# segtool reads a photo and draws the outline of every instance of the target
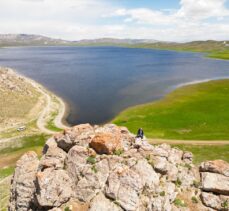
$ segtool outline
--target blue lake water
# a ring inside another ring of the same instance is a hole
[[[94,124],[104,123],[110,120],[118,113],[127,107],[152,101],[160,98],[177,86],[181,84],[198,80],[222,78],[229,77],[229,61],[217,60],[204,58],[202,54],[145,49],[135,49],[116,47],[21,47],[19,48],[4,48],[0,49],[0,66],[7,66],[15,69],[20,73],[25,75],[37,81],[64,99],[68,104],[70,108],[70,112],[66,119],[69,124],[75,124],[88,122]]]

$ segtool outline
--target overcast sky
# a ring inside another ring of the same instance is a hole
[[[229,0],[133,0],[0,0],[0,33],[19,33],[38,34],[70,40],[89,39],[106,37],[121,38],[155,39],[165,41],[184,41],[214,39],[219,40],[229,40]]]

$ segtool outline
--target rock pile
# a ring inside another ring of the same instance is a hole
[[[40,160],[34,152],[28,152],[18,161],[12,181],[9,211],[59,211],[63,210],[84,211],[120,211],[124,210],[133,211],[137,211],[204,210],[228,210],[229,196],[229,164],[221,160],[202,163],[200,169],[192,164],[192,154],[189,152],[184,152],[165,144],[153,146],[144,141],[140,145],[135,143],[135,138],[126,128],[108,124],[101,127],[85,124],[74,127],[54,136],[47,141],[43,150],[43,155]]]

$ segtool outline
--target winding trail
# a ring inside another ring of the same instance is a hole
[[[47,117],[50,113],[52,106],[52,100],[50,95],[51,95],[46,89],[39,84],[34,81],[30,79],[25,77],[45,98],[46,102],[46,104],[44,108],[40,113],[37,120],[37,127],[43,132],[49,134],[54,134],[57,132],[47,129],[45,126],[47,122],[46,121]],[[68,126],[63,124],[62,120],[65,114],[66,106],[62,99],[58,98],[60,97],[55,96],[59,102],[58,114],[55,117],[54,122],[55,126],[61,129],[67,128]]]

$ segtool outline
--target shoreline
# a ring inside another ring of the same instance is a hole
[[[65,119],[68,114],[68,106],[66,102],[61,98],[54,93],[49,90],[41,84],[30,78],[20,73],[15,69],[10,68],[6,67],[0,67],[5,69],[17,77],[23,78],[26,83],[28,83],[34,87],[34,89],[38,91],[41,95],[42,99],[38,99],[37,104],[41,102],[43,100],[45,100],[45,105],[41,110],[37,116],[36,120],[36,124],[39,129],[43,132],[49,134],[53,134],[57,131],[53,131],[45,127],[50,119],[50,114],[51,116],[54,108],[55,107],[57,114],[54,118],[53,121],[54,126],[58,128],[59,129],[64,129],[69,127],[69,126],[65,120]]]
[[[59,102],[60,106],[58,109],[58,113],[55,118],[53,122],[54,122],[55,126],[61,129],[64,129],[68,127],[68,126],[65,122],[64,118],[68,115],[67,110],[68,105],[67,105],[65,101],[54,93],[49,90],[41,84],[28,77],[21,74],[16,71],[16,73],[24,78],[42,94],[45,96],[46,96],[47,101],[46,102],[47,104],[43,111],[42,110],[43,115],[39,115],[37,122],[37,126],[42,130],[47,132],[47,133],[50,133],[51,131],[49,129],[49,132],[47,130],[47,128],[45,128],[45,124],[42,124],[47,122],[42,122],[49,111],[50,108],[51,98],[53,95]],[[41,121],[40,125],[38,124],[39,120]],[[52,132],[52,133],[56,133],[54,132]]]

